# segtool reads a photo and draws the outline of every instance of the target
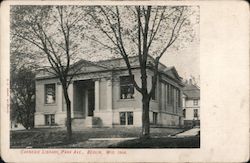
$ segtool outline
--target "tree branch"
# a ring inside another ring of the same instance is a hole
[[[113,38],[109,35],[107,31],[105,31],[97,20],[97,18],[96,18],[90,13],[87,14],[90,15],[92,18],[96,23],[96,24],[101,31],[101,32],[105,34],[114,45],[118,47],[117,43],[113,40]]]
[[[164,48],[163,49],[159,56],[161,59],[161,57],[166,51],[173,43],[177,38],[179,36],[175,37],[175,32],[176,28],[180,21],[183,14],[184,8],[182,8],[181,12],[180,10],[180,15],[179,15],[175,24],[172,30],[172,32],[168,43],[166,47]],[[183,19],[181,25],[183,24],[185,20],[186,19]],[[180,31],[181,27],[180,25],[180,27],[178,31]]]

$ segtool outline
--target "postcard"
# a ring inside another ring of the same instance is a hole
[[[249,5],[243,1],[158,1],[3,1],[1,7],[1,156],[5,162],[246,162],[249,158]]]

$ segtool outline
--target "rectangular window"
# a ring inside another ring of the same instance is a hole
[[[167,98],[166,95],[166,85],[163,83],[161,83],[161,108],[162,110],[166,108],[166,105],[165,104],[167,99],[165,98]]]
[[[167,103],[170,104],[171,104],[171,87],[168,83],[167,85]]]
[[[132,82],[130,76],[121,76],[120,79],[120,98],[123,99],[130,99],[134,98],[134,87]],[[131,77],[134,78],[134,76]]]
[[[133,112],[127,112],[127,124],[129,125],[133,125]]]
[[[174,98],[174,89],[172,85],[170,85],[170,104],[173,104]]]
[[[126,112],[120,112],[120,125],[126,125]]]
[[[55,103],[56,99],[56,95],[55,90],[56,92],[55,85],[56,84],[46,84],[45,87],[45,103],[47,104],[51,104]]]
[[[193,101],[193,105],[196,106],[198,105],[198,100],[196,99],[194,100]]]
[[[176,106],[179,107],[179,102],[178,97],[179,99],[179,93],[177,87],[176,89]]]
[[[133,112],[120,112],[120,125],[133,125]]]
[[[153,92],[152,96],[152,100],[156,100],[156,94],[157,86],[156,84],[155,90]],[[151,81],[153,82],[151,82],[153,86],[154,75],[153,77],[152,75]],[[156,83],[157,85],[157,82]]]
[[[174,107],[173,113],[177,113],[177,106],[178,104],[176,98],[177,100],[176,96],[177,98],[177,93],[175,92],[177,92],[175,87],[173,85],[173,102],[174,106],[173,109]]]
[[[194,109],[194,117],[197,118],[198,118],[198,109]]]
[[[153,124],[157,124],[157,118],[158,120],[157,116],[158,118],[158,113],[157,112],[153,112]]]
[[[186,109],[184,109],[183,112],[183,116],[185,119],[186,115]]]
[[[178,97],[178,107],[181,107],[181,93],[179,89],[178,89],[177,93],[178,95],[177,99]]]
[[[47,126],[51,125],[54,125],[55,123],[55,115],[53,114],[46,114],[45,117],[45,125],[49,125]]]

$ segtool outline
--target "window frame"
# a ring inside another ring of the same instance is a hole
[[[44,87],[44,104],[47,105],[51,105],[56,104],[56,99],[57,101],[56,94],[56,83],[48,83],[50,84],[45,84]],[[53,86],[54,87],[53,90],[54,88],[54,93],[53,102],[49,103],[47,99],[48,92],[48,88],[49,86]]]
[[[154,91],[153,92],[152,96],[151,97],[152,100],[157,100],[157,83],[156,81],[156,86]],[[151,90],[153,86],[153,84],[154,76],[152,76],[151,79]]]
[[[193,101],[193,105],[196,106],[198,106],[198,99],[194,99]]]
[[[153,114],[153,123],[154,125],[158,124],[158,112],[153,112],[152,116]]]
[[[46,114],[44,115],[45,121],[45,126],[51,126],[55,125],[55,114]],[[52,121],[52,119],[53,119],[53,120]],[[50,123],[47,123],[48,122]]]
[[[134,116],[133,112],[128,112],[126,113],[127,115],[127,125],[133,125],[134,123]],[[130,118],[129,116],[130,114]],[[131,115],[132,115],[132,116],[131,117]],[[132,122],[132,123],[131,124],[131,122]]]
[[[119,112],[119,117],[120,125],[126,125],[126,112]]]
[[[167,104],[170,105],[171,105],[171,85],[167,83]]]
[[[134,124],[134,112],[130,111],[122,111],[124,112],[119,112],[119,122],[121,123],[118,123],[122,126],[133,126]],[[122,113],[124,116],[123,115],[121,119],[121,117]],[[124,118],[123,122],[122,119],[122,118]],[[128,116],[131,115],[133,116]]]
[[[132,80],[131,82],[131,77],[128,75],[124,76],[120,76],[119,78],[120,80],[119,84],[120,82],[120,99],[124,100],[125,99],[134,99],[135,90]],[[126,88],[127,86],[127,91],[128,92],[124,92],[124,88]],[[121,78],[129,78],[125,80],[128,80],[126,81],[123,79]],[[134,75],[132,75],[133,80],[134,79]],[[125,82],[129,82],[127,83],[125,83]],[[128,91],[130,89],[132,90]],[[122,82],[123,82],[124,82],[123,84]]]
[[[177,95],[178,107],[181,107],[181,92],[179,88],[177,88]]]
[[[170,104],[172,105],[174,101],[173,102],[174,96],[174,90],[172,85],[170,85]]]
[[[199,117],[198,114],[198,109],[194,109],[193,112],[193,114],[194,118],[198,118]]]

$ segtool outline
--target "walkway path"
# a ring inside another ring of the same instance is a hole
[[[193,128],[191,129],[186,131],[175,135],[174,137],[185,137],[194,136],[198,135],[198,134],[200,130],[200,128]]]

